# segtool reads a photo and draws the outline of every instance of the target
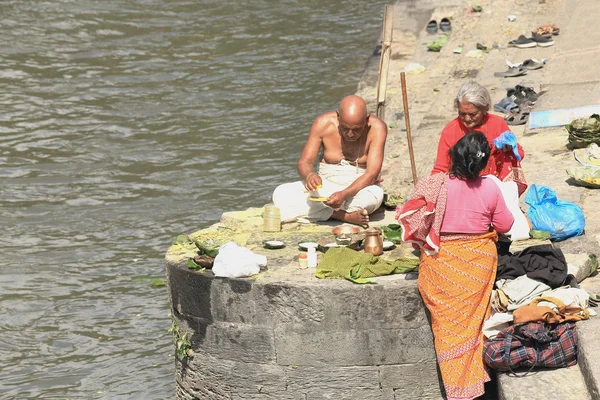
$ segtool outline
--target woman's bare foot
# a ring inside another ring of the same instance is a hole
[[[348,213],[342,210],[337,210],[333,213],[331,218],[345,222],[353,224],[358,225],[364,228],[369,228],[369,217],[368,213],[365,209],[361,209],[350,213]]]

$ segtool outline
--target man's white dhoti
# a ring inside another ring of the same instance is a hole
[[[302,217],[312,220],[323,221],[328,220],[335,210],[321,202],[315,202],[307,200],[309,196],[317,195],[321,197],[328,197],[334,193],[343,190],[349,186],[366,171],[350,164],[345,160],[336,165],[320,163],[318,172],[322,179],[322,187],[315,192],[307,192],[302,181],[282,184],[276,188],[273,194],[273,202],[280,210],[282,221],[290,220],[295,218]],[[340,209],[350,213],[364,208],[370,214],[380,207],[383,200],[383,189],[376,185],[371,185],[362,189],[353,197],[349,199],[341,205]]]

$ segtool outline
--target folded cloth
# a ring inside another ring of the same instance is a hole
[[[345,247],[338,248],[330,248],[324,255],[322,259],[319,263],[315,275],[318,278],[335,278],[346,279],[356,283],[375,283],[366,278],[388,275],[396,273],[406,273],[416,271],[419,265],[419,260],[415,258],[407,258],[403,257],[390,262],[368,253],[360,253]]]
[[[536,321],[543,321],[550,324],[566,322],[573,322],[588,319],[590,315],[587,310],[577,306],[567,306],[558,299],[551,297],[540,297],[535,299],[528,305],[520,307],[513,312],[514,324]],[[539,304],[550,304],[557,307],[556,311],[548,306]]]
[[[505,279],[513,279],[526,274],[530,278],[546,284],[552,288],[557,288],[562,286],[567,276],[567,263],[561,250],[550,245],[539,245],[527,247],[523,251],[511,255],[507,255],[499,256],[496,280]]]
[[[515,158],[519,161],[523,160],[522,159],[518,151],[517,139],[513,132],[507,130],[500,135],[494,139],[494,144],[497,149],[502,149],[504,145],[509,145],[512,147]]]
[[[448,188],[447,184],[449,177],[447,173],[438,173],[425,177],[418,181],[413,194],[403,205],[398,205],[396,213],[396,218],[402,228],[402,241],[412,243],[414,248],[419,248],[424,251],[429,255],[436,254],[439,250],[441,225],[446,207]]]

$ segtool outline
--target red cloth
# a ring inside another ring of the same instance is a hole
[[[490,156],[487,166],[483,170],[480,175],[494,175],[502,181],[507,181],[514,180],[518,186],[520,195],[526,190],[527,184],[524,178],[519,161],[514,156],[512,152],[506,153],[496,148],[493,143],[493,140],[504,132],[510,130],[504,119],[496,115],[486,114],[483,119],[482,125],[475,129],[468,129],[462,123],[459,116],[446,125],[442,132],[438,146],[436,161],[432,171],[432,174],[449,172],[451,161],[449,151],[463,136],[472,131],[478,131],[483,133],[486,137],[492,150]],[[522,160],[525,155],[522,147],[518,144],[518,151]]]
[[[402,241],[412,243],[415,248],[420,248],[428,254],[433,255],[439,251],[440,241],[440,231],[446,206],[448,187],[447,183],[449,178],[447,174],[436,174],[425,177],[418,181],[411,198],[406,203],[397,206],[396,217],[402,228]]]

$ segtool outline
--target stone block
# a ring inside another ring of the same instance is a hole
[[[540,399],[583,400],[591,400],[579,366],[575,366],[567,368],[540,370],[533,371],[525,376],[514,376],[503,373],[498,373],[498,382],[499,400],[531,400]]]
[[[254,285],[254,281],[247,279],[215,279],[211,287],[211,302],[213,319],[217,321],[254,324],[265,323],[269,318],[266,316],[267,310],[257,308],[256,294],[257,295]],[[260,317],[265,314],[265,318]]]
[[[600,317],[596,316],[587,320],[578,322],[577,325],[579,353],[578,354],[578,361],[589,391],[593,399],[600,399],[600,349],[598,346],[598,339],[600,335]],[[579,286],[590,293],[600,293],[600,274],[583,281]]]
[[[398,364],[423,362],[435,359],[432,334],[429,325],[412,329],[387,329],[383,326],[378,329],[364,330],[320,331],[308,325],[296,325],[291,327],[286,325],[275,329],[275,344],[277,355],[277,363],[281,365],[312,365],[363,366],[389,364]]]
[[[577,281],[577,282],[581,282],[597,270],[597,258],[595,257],[591,258],[587,253],[580,254],[573,254],[565,253],[564,255],[567,262],[575,267],[575,271],[574,275]]]
[[[440,382],[437,371],[435,359],[417,364],[389,365],[383,365],[379,367],[380,375],[380,381],[382,389],[388,389],[392,390],[396,399],[441,399]]]
[[[318,285],[301,285],[275,282],[259,283],[248,281],[248,292],[242,292],[238,281],[237,288],[231,284],[230,280],[223,280],[214,283],[212,294],[213,314],[215,319],[224,321],[249,323],[275,327],[282,324],[293,323],[320,322],[323,318],[323,310],[326,306],[326,298],[322,292],[322,287]]]
[[[177,380],[179,389],[183,392],[195,395],[197,399],[218,399],[245,398],[288,399],[303,399],[287,390],[285,368],[272,364],[264,364],[226,360],[215,356],[199,349],[194,356],[182,362],[177,361],[177,369],[178,373]]]
[[[387,328],[417,328],[428,324],[423,305],[415,283],[409,282],[394,282],[398,284],[388,285],[381,284],[364,286],[353,290],[331,289],[326,291],[327,302],[323,312],[325,317],[323,323],[327,325],[327,330],[360,329],[370,329],[374,326],[381,326]]]
[[[286,369],[286,373],[289,391],[295,393],[301,393],[305,394],[307,399],[344,399],[369,400],[373,399],[381,400],[383,397],[383,393],[379,384],[378,368],[376,366],[366,367],[333,367],[327,366],[315,367],[303,365],[299,366],[294,365]]]
[[[212,322],[211,301],[211,288],[214,278],[210,272],[211,276],[190,270],[184,265],[177,264],[166,262],[166,269],[168,285],[171,296],[172,306],[175,311],[182,315],[203,318]]]
[[[189,329],[194,332],[190,339],[193,350],[207,353],[219,359],[253,363],[262,363],[275,362],[276,358],[274,342],[274,334],[271,328],[245,324],[214,321],[209,321],[205,319],[190,317],[180,318],[180,327]]]

